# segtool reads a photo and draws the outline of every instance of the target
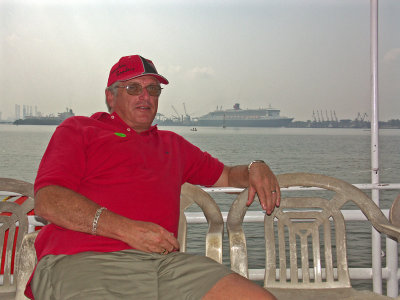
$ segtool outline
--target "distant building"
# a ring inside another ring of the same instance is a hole
[[[16,120],[21,119],[21,115],[20,106],[21,105],[15,104],[15,118]]]

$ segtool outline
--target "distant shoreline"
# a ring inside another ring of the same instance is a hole
[[[322,122],[300,121],[296,121],[292,122],[286,126],[281,128],[328,128],[326,129],[335,128],[363,129],[370,129],[370,121],[356,121],[358,120],[350,121],[346,122],[334,122],[328,121]],[[400,129],[400,119],[384,121],[379,121],[379,129]],[[159,124],[159,126],[174,126],[197,127],[210,127],[208,126],[199,125],[194,122],[191,124],[185,124],[177,122],[175,122],[168,124]],[[14,121],[10,121],[0,120],[0,124],[13,125],[21,125],[25,126],[27,125],[54,126],[54,124],[14,124]],[[246,126],[235,126],[240,127],[246,128]],[[269,128],[267,127],[258,127],[261,128]],[[220,127],[218,126],[211,126],[214,127]],[[153,123],[156,124],[157,122]]]

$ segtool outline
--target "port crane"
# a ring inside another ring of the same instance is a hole
[[[183,105],[183,106],[185,114],[187,120],[190,121],[190,119],[191,119],[189,114],[187,112],[186,107],[184,102]]]
[[[177,117],[176,118],[178,121],[179,122],[184,125],[190,125],[191,123],[191,118],[189,114],[187,112],[185,103],[183,103],[184,115],[179,113],[176,108],[172,105],[171,106]]]
[[[360,112],[359,111],[356,119],[358,121],[364,122],[365,118],[369,116],[365,113],[364,113],[362,116]]]
[[[178,120],[181,121],[181,117],[177,110],[176,109],[172,104],[171,106],[172,108],[176,114]]]
[[[338,122],[338,121],[335,110],[333,111],[334,117],[336,122]]]
[[[322,119],[322,123],[323,121],[323,117],[321,116],[320,118],[320,114],[318,110],[317,109],[317,114],[318,122],[321,122],[321,117]],[[322,114],[321,113],[321,115],[322,115]]]

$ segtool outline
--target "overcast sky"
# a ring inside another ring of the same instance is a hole
[[[170,83],[162,92],[158,111],[170,117],[174,114],[172,105],[183,115],[183,102],[191,116],[200,116],[221,106],[225,109],[231,108],[236,101],[244,108],[274,107],[280,109],[282,115],[301,120],[312,119],[313,110],[334,111],[339,119],[354,119],[359,112],[370,116],[370,0],[364,0],[180,0],[107,1],[100,0],[0,0],[0,109],[3,119],[13,117],[15,104],[36,106],[43,114],[62,112],[67,107],[72,108],[77,115],[90,115],[97,111],[105,111],[104,92],[110,68],[121,56],[139,54],[152,60],[160,73],[169,79]],[[379,112],[381,120],[400,119],[400,0],[379,0],[379,89],[380,101]]]

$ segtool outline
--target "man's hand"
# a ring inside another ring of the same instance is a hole
[[[130,228],[126,228],[126,235],[124,241],[132,247],[138,250],[146,252],[154,252],[162,254],[166,254],[174,251],[179,250],[179,244],[178,240],[174,237],[173,233],[169,232],[165,229],[157,224],[148,222],[137,221],[133,221],[133,226],[130,226]]]
[[[250,165],[250,170],[248,170],[248,166],[244,165],[232,166],[234,167],[225,166],[220,177],[214,185],[217,187],[248,187],[248,192],[249,190],[247,205],[249,206],[254,200],[255,194],[257,193],[262,207],[270,215],[275,207],[280,205],[280,197],[281,197],[279,185],[277,179],[268,166],[263,162],[255,162]]]
[[[277,179],[273,173],[270,169],[266,164],[261,162],[257,162],[252,164],[249,171],[248,199],[246,205],[249,207],[254,200],[256,192],[257,194],[261,205],[264,210],[266,210],[267,214],[271,214],[275,207],[280,205],[280,188]]]

